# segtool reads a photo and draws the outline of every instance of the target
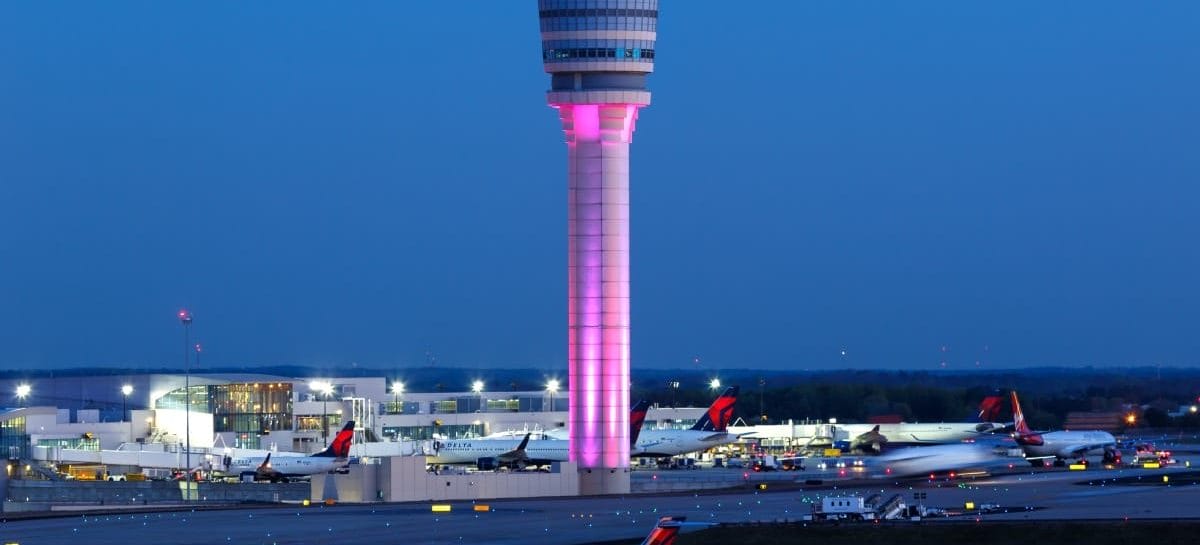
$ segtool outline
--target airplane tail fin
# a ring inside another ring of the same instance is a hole
[[[270,466],[270,458],[272,453],[268,452],[268,453],[264,460],[257,469],[261,470],[268,469]]]
[[[1019,403],[1017,392],[1015,390],[1011,392],[1011,399],[1013,415],[1013,423],[1015,432],[1020,436],[1027,436],[1033,434],[1032,430],[1028,427]]]
[[[739,390],[738,386],[730,387],[716,399],[706,412],[691,429],[696,431],[725,432],[732,419],[734,408]]]
[[[646,538],[641,545],[673,545],[686,517],[681,516],[671,517],[670,516],[660,518],[657,524]]]
[[[515,451],[524,451],[530,441],[531,433],[526,433],[526,434],[520,443],[516,448]]]
[[[998,391],[983,398],[979,406],[979,410],[972,419],[973,422],[998,422],[1002,406],[1003,396]]]
[[[324,457],[345,458],[349,456],[350,447],[353,440],[355,421],[352,420],[347,422],[334,438],[327,448],[313,455],[315,457]]]
[[[642,400],[635,404],[631,410],[630,421],[630,443],[631,447],[636,444],[645,420],[650,403],[646,400]]]

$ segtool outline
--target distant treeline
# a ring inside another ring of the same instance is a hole
[[[1042,368],[1016,371],[940,373],[924,372],[855,371],[751,375],[744,371],[728,371],[720,377],[724,385],[739,384],[742,388],[736,412],[746,423],[757,422],[764,413],[770,423],[807,419],[826,420],[833,417],[843,422],[865,422],[872,416],[896,415],[908,422],[960,422],[977,416],[981,399],[998,391],[1005,395],[1001,419],[1011,422],[1011,408],[1006,395],[1015,388],[1020,394],[1027,420],[1036,428],[1055,428],[1061,426],[1070,411],[1122,411],[1131,406],[1151,405],[1139,418],[1142,424],[1157,426],[1181,425],[1194,427],[1200,425],[1200,417],[1188,417],[1179,422],[1168,422],[1166,414],[1181,405],[1196,402],[1200,391],[1200,370],[1162,369],[1068,369]],[[638,380],[632,393],[635,399],[647,398],[662,405],[670,405],[673,394],[677,406],[703,406],[712,399],[713,393],[698,383],[671,393],[672,378],[657,384]]]
[[[1117,411],[1129,404],[1153,406],[1144,415],[1145,424],[1158,426],[1173,424],[1166,421],[1166,413],[1182,404],[1195,403],[1200,395],[1200,368],[1047,368],[955,371],[825,370],[770,371],[741,369],[641,369],[634,367],[631,399],[645,399],[663,406],[707,406],[716,394],[708,385],[716,377],[724,386],[739,385],[742,391],[735,413],[747,422],[756,422],[764,412],[770,421],[837,418],[842,422],[866,421],[869,417],[895,414],[910,422],[962,421],[974,415],[982,398],[992,392],[1018,390],[1027,418],[1035,428],[1060,427],[1069,411]],[[404,381],[406,392],[466,392],[474,380],[484,380],[486,391],[535,391],[543,389],[548,379],[558,379],[566,388],[567,370],[539,368],[498,369],[434,366],[375,368],[353,366],[313,367],[287,365],[204,368],[197,373],[249,373],[299,378],[378,376]],[[83,368],[70,370],[11,370],[0,372],[0,378],[33,378],[49,376],[79,376],[142,373],[181,373],[177,368],[137,369]],[[1004,402],[1003,419],[1012,418],[1009,406]],[[1194,417],[1183,422],[1196,425]]]

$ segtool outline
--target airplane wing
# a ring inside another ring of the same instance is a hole
[[[1085,454],[1090,451],[1103,449],[1112,445],[1106,442],[1104,443],[1078,444],[1069,446],[1059,451],[1058,456],[1062,458],[1070,458],[1079,456]]]
[[[262,463],[257,467],[255,471],[257,478],[264,479],[271,479],[278,478],[279,472],[271,466],[270,461],[272,453],[268,453]]]
[[[496,457],[503,461],[527,461],[528,457],[526,453],[526,449],[532,433],[526,433],[526,435],[518,446],[512,450],[500,454]]]

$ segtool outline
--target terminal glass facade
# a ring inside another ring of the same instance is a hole
[[[320,432],[324,429],[340,425],[342,421],[342,415],[337,412],[323,415],[297,415],[296,420],[297,424],[296,431]],[[324,427],[320,424],[323,418],[325,422]]]
[[[26,416],[17,416],[0,421],[0,455],[19,458],[29,458],[29,436],[26,431]]]
[[[293,384],[284,382],[276,383],[247,383],[192,386],[190,398],[192,411],[212,413],[214,432],[233,432],[250,434],[293,429],[292,406]],[[155,407],[162,409],[183,409],[188,396],[182,388],[168,393],[155,402]]]
[[[50,447],[56,447],[64,449],[68,449],[90,451],[100,451],[100,443],[98,438],[78,437],[80,438],[58,439],[41,439],[37,441],[37,446]]]
[[[385,426],[382,431],[384,436],[392,440],[411,441],[431,440],[435,439],[435,435],[440,439],[467,439],[481,437],[483,433],[483,424],[466,424],[464,425],[441,425],[419,426]]]

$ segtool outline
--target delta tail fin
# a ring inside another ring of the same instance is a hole
[[[673,545],[686,517],[680,516],[671,517],[670,516],[660,518],[658,522],[646,538],[640,545]]]
[[[716,399],[706,412],[691,429],[696,431],[725,432],[732,419],[734,408],[739,390],[738,386],[730,387]]]
[[[635,445],[645,421],[648,410],[650,405],[649,401],[641,400],[635,404],[631,410],[630,421],[630,443],[631,447]]]
[[[343,427],[336,435],[333,440],[327,448],[313,455],[315,457],[324,457],[345,458],[349,456],[350,447],[353,440],[355,421],[351,420],[346,423]]]
[[[971,421],[980,423],[995,422],[999,422],[1000,415],[1002,410],[1003,396],[998,390],[992,394],[984,397],[979,405],[979,409],[976,414],[972,417]]]

